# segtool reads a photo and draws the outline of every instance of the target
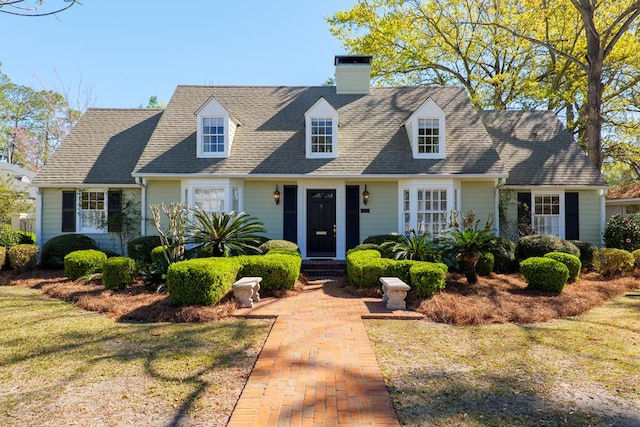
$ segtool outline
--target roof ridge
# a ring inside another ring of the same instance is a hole
[[[88,107],[86,111],[94,110],[103,111],[137,111],[160,112],[164,111],[164,108],[147,108],[125,107]]]

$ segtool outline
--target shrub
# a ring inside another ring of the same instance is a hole
[[[433,241],[429,238],[429,234],[425,233],[420,235],[416,231],[412,229],[409,236],[401,236],[398,242],[389,241],[380,245],[381,251],[386,254],[388,252],[392,253],[394,259],[436,262],[440,262],[442,258]]]
[[[430,297],[445,288],[446,280],[446,273],[447,269],[445,265],[441,263],[419,262],[415,262],[410,268],[410,279],[411,287],[415,289],[416,293],[419,297]]]
[[[578,240],[569,240],[580,250],[580,260],[583,267],[588,268],[593,268],[593,261],[594,255],[597,251],[598,247],[592,243]]]
[[[65,274],[69,279],[74,280],[87,275],[102,271],[103,264],[107,259],[106,253],[96,250],[91,249],[89,250],[80,250],[69,253],[64,258],[64,266]]]
[[[21,272],[35,268],[37,261],[37,256],[39,249],[38,245],[26,244],[20,244],[13,246],[7,250],[7,256],[9,260],[9,265],[18,272]]]
[[[516,246],[516,251],[518,259],[523,260],[532,257],[543,257],[546,253],[553,252],[562,252],[571,254],[580,257],[580,250],[572,243],[559,237],[551,235],[529,235],[520,238]]]
[[[635,261],[633,255],[626,250],[614,248],[605,248],[597,251],[594,255],[594,267],[602,276],[607,277],[622,275],[626,276],[631,274],[633,270]]]
[[[5,247],[1,246],[0,247],[0,271],[5,264],[7,252],[7,250]]]
[[[105,287],[105,289],[123,289],[134,281],[136,270],[136,263],[132,258],[126,257],[113,257],[105,260],[103,266],[102,280]]]
[[[177,262],[170,265],[167,274],[167,289],[171,303],[179,305],[210,305],[216,303],[231,290],[240,269],[240,264],[236,258],[219,258],[215,259],[195,259]]]
[[[15,231],[20,237],[19,245],[20,244],[35,244],[36,242],[36,234],[33,232],[18,230],[20,231]]]
[[[151,263],[155,263],[161,261],[166,261],[164,255],[164,251],[163,246],[160,245],[152,249],[150,253],[150,257]]]
[[[635,215],[632,217],[625,217],[618,215],[613,215],[608,222],[605,228],[603,235],[604,243],[607,248],[612,248],[623,249],[631,252],[632,251],[640,248],[640,215]]]
[[[495,264],[495,260],[494,255],[490,252],[486,252],[481,254],[481,255],[476,266],[477,273],[481,276],[489,276],[493,270]]]
[[[508,239],[499,237],[494,240],[494,244],[490,250],[494,257],[494,271],[500,273],[512,273],[519,270],[516,256],[516,244]]]
[[[368,243],[364,244],[360,244],[348,250],[347,253],[348,254],[359,251],[364,250],[377,250],[379,253],[382,250],[379,245],[372,243]]]
[[[633,250],[632,254],[634,258],[634,265],[636,268],[640,268],[640,249],[638,249],[634,251]]]
[[[41,264],[44,268],[55,269],[60,269],[64,268],[64,257],[71,252],[78,250],[99,249],[97,243],[89,237],[81,234],[64,234],[52,238],[43,245],[41,257]]]
[[[520,270],[528,283],[528,289],[556,292],[560,293],[564,287],[569,276],[569,271],[565,264],[550,258],[538,257],[530,257],[520,263]]]
[[[128,242],[127,248],[129,257],[137,261],[148,263],[152,262],[151,251],[155,248],[162,245],[161,244],[160,236],[145,236],[134,239]]]
[[[562,263],[568,268],[569,274],[568,281],[571,282],[575,281],[579,277],[582,266],[580,259],[574,255],[569,254],[561,252],[551,252],[543,256],[547,258],[553,259]]]
[[[22,235],[16,232],[9,230],[0,230],[0,245],[8,249],[13,246],[21,244]],[[33,244],[34,242],[28,243]]]
[[[265,254],[274,249],[282,249],[299,252],[299,248],[297,244],[293,242],[285,240],[274,240],[269,240],[258,247],[261,253]]]
[[[261,289],[270,290],[292,290],[299,278],[302,260],[298,254],[289,250],[272,250],[266,255],[243,256],[240,261],[242,264],[242,276],[257,276],[262,277]]]
[[[391,245],[386,248],[382,247],[385,242],[402,243],[404,236],[399,234],[385,234],[383,235],[375,235],[367,237],[363,242],[363,244],[374,244],[378,245],[382,257],[387,258],[393,258],[394,256],[393,251],[391,250],[393,246]]]

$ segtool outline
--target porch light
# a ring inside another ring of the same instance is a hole
[[[274,201],[276,205],[279,205],[280,201],[281,194],[280,194],[277,183],[276,186],[274,193],[273,191],[273,193]]]
[[[365,188],[363,192],[362,193],[362,200],[365,206],[366,205],[367,205],[370,195],[370,194],[367,189],[367,185],[365,183]]]

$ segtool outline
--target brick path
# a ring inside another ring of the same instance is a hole
[[[299,296],[280,299],[265,299],[251,309],[239,310],[236,314],[240,316],[278,316],[227,426],[400,426],[361,317],[411,317],[418,314],[404,311],[390,312],[384,308],[379,298],[355,298],[344,293],[335,281],[319,281],[308,284]]]

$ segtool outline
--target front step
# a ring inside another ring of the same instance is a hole
[[[312,277],[316,278],[321,277],[327,277],[346,276],[346,262],[339,260],[303,260],[302,264],[301,273],[308,277]]]

